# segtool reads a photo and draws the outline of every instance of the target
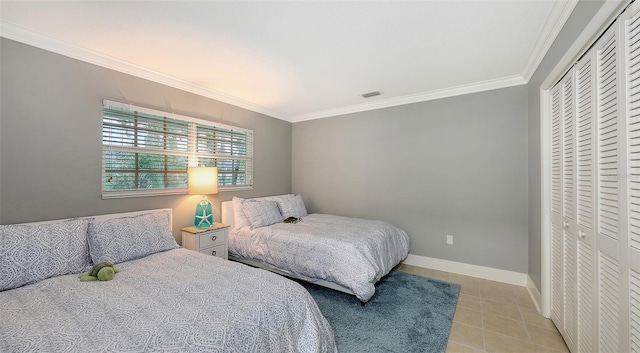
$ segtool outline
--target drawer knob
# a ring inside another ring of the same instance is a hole
[[[215,256],[216,256],[216,251],[214,251],[216,250],[212,251],[212,255]]]
[[[217,237],[216,235],[213,235],[211,238],[212,241],[216,241]]]

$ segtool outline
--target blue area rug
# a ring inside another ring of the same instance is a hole
[[[331,325],[335,334],[339,353],[379,353],[445,352],[460,289],[459,285],[414,275],[394,270],[376,284],[376,294],[363,308],[356,297],[305,282],[300,282],[315,299],[320,309]]]

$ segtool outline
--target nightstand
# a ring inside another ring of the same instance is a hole
[[[228,259],[228,228],[231,226],[221,223],[215,222],[210,228],[198,228],[194,226],[181,228],[182,234],[182,245],[187,249],[210,255],[216,256],[221,258]]]

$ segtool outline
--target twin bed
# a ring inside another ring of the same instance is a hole
[[[0,352],[174,351],[179,352],[336,352],[334,333],[313,299],[302,286],[275,273],[313,282],[352,294],[365,303],[374,294],[376,282],[407,256],[410,240],[405,232],[387,223],[319,214],[307,215],[302,199],[294,194],[244,200],[238,198],[222,204],[223,222],[232,225],[229,238],[230,258],[255,266],[269,269],[271,272],[180,248],[171,234],[171,209],[154,210],[17,225],[0,225]],[[104,282],[80,282],[77,275],[102,261],[114,261],[121,269],[113,280]],[[299,223],[282,223],[286,217],[298,217]]]

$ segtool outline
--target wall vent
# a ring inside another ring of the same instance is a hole
[[[375,91],[362,94],[363,99],[364,98],[368,98],[380,95],[382,94],[382,91],[378,90],[379,91]]]

